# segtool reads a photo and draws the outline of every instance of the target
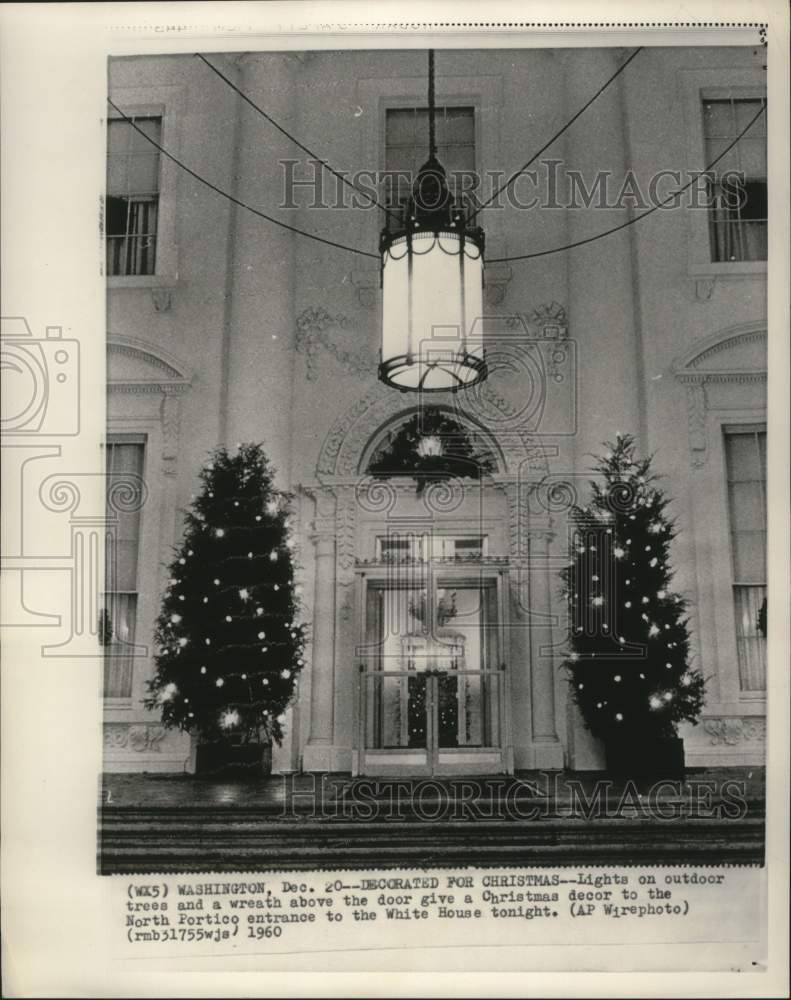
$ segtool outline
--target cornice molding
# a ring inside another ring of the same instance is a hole
[[[762,320],[730,327],[719,331],[695,343],[673,363],[672,370],[678,379],[696,373],[714,377],[723,376],[728,380],[738,372],[734,369],[720,370],[707,368],[706,364],[714,357],[743,344],[766,341],[766,321]],[[749,369],[738,374],[760,373],[761,369]]]
[[[710,406],[708,387],[717,384],[747,384],[762,385],[767,382],[767,370],[758,368],[734,368],[720,369],[707,367],[713,359],[745,344],[766,342],[765,322],[755,322],[731,327],[717,332],[693,345],[671,366],[675,380],[686,387],[690,463],[693,469],[699,469],[705,466],[708,454],[707,417]]]

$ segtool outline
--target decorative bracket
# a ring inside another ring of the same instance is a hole
[[[695,280],[695,296],[698,301],[708,301],[712,298],[715,282],[715,278],[699,278]]]
[[[350,275],[351,281],[355,288],[358,301],[362,306],[371,307],[376,304],[380,285],[380,269],[377,265],[353,270]]]
[[[513,274],[512,268],[506,264],[484,264],[484,289],[487,305],[500,305],[504,301],[509,283]]]
[[[172,304],[172,289],[168,288],[151,288],[151,296],[155,311],[159,313],[170,311]]]

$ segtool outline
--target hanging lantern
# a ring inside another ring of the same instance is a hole
[[[434,51],[429,51],[429,156],[416,176],[401,227],[383,230],[380,241],[383,314],[382,325],[382,349],[379,376],[384,383],[404,391],[450,391],[474,385],[487,377],[480,322],[483,300],[484,233],[481,228],[467,226],[463,211],[454,207],[445,172],[436,155],[434,84]]]

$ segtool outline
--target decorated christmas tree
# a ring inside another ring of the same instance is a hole
[[[650,458],[636,458],[633,437],[620,434],[594,468],[601,478],[591,483],[592,495],[589,507],[575,507],[572,513],[573,540],[570,564],[563,574],[570,606],[570,651],[565,662],[575,700],[589,729],[604,741],[638,748],[675,736],[678,722],[697,720],[703,704],[704,678],[690,666],[689,633],[684,600],[671,590],[670,545],[677,531],[665,512],[670,501],[656,485]]]
[[[274,489],[271,468],[260,445],[244,444],[234,450],[218,449],[200,473],[202,488],[186,512],[183,541],[172,562],[156,630],[156,669],[145,705],[160,711],[163,723],[197,735],[202,745],[220,740],[228,743],[267,744],[281,741],[283,714],[294,692],[295,678],[303,664],[304,626],[299,623],[299,596],[295,582],[288,522],[288,495]]]

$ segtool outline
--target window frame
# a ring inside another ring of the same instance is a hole
[[[739,652],[740,648],[739,639],[747,638],[740,635],[738,615],[737,588],[754,587],[763,587],[765,594],[768,590],[768,566],[762,583],[740,581],[737,577],[736,568],[736,557],[730,488],[731,484],[738,481],[731,479],[728,457],[727,437],[751,433],[754,438],[761,433],[768,435],[766,423],[759,421],[738,423],[729,421],[722,423],[720,428],[722,443],[726,507],[727,517],[731,602],[733,618],[733,634],[736,653],[737,680],[742,698],[766,698],[768,679],[768,673],[765,677],[764,688],[745,688],[741,686],[742,668]],[[768,469],[766,465],[762,469],[764,474],[763,485],[764,515],[766,546],[765,560],[768,559],[768,509],[765,505],[768,501]],[[763,641],[767,643],[767,637],[763,637]],[[764,669],[768,672],[768,663]]]
[[[375,535],[375,562],[396,566],[403,565],[407,566],[422,565],[427,563],[452,565],[471,564],[487,559],[489,546],[489,533],[461,532],[450,529],[436,531],[412,531],[392,532]],[[480,556],[467,558],[455,556],[438,555],[436,550],[438,541],[441,547],[444,542],[480,540]],[[409,546],[406,560],[390,560],[385,557],[383,543],[389,538],[396,538],[408,541],[417,538],[418,544],[415,548]],[[427,559],[423,549],[423,538],[430,536],[430,554]],[[412,554],[413,550],[417,553],[413,558]]]
[[[707,165],[703,115],[703,101],[731,98],[767,100],[766,76],[762,70],[748,67],[736,69],[724,67],[710,70],[683,70],[678,74],[686,125],[688,171],[702,173]],[[692,278],[719,278],[733,279],[763,277],[767,271],[767,261],[711,261],[710,210],[702,208],[686,211],[688,230],[688,275]]]
[[[472,130],[473,170],[480,179],[478,141],[479,115],[476,107],[473,101],[453,100],[444,100],[436,109],[437,115],[442,112],[445,116],[448,110],[464,110],[471,112]],[[428,113],[428,105],[424,101],[406,105],[385,103],[382,113],[382,170],[386,171],[388,149],[394,148],[387,143],[387,124],[389,113],[396,112]],[[452,173],[440,150],[440,145],[438,141],[438,159],[448,174],[449,189],[453,192]],[[392,211],[403,210],[405,206],[396,199],[385,202]],[[415,158],[417,170],[428,157],[428,142],[423,153]],[[406,145],[395,144],[402,149],[407,148]],[[418,149],[413,143],[409,148]],[[395,197],[397,190],[392,192]]]
[[[708,104],[725,104],[729,106],[732,117],[734,106],[738,103],[748,102],[762,104],[765,109],[767,102],[766,96],[746,96],[742,94],[735,94],[730,90],[724,95],[718,92],[714,93],[709,88],[701,94],[701,114],[704,121],[703,127],[704,149],[711,140],[718,138],[732,141],[738,133],[729,136],[711,137],[706,135],[705,118],[705,109]],[[709,222],[710,246],[711,263],[765,263],[767,258],[739,258],[735,260],[724,260],[714,259],[716,240],[714,232],[715,221],[712,214],[713,209],[709,209],[707,213]],[[763,183],[767,198],[766,218],[759,220],[766,225],[768,254],[768,160],[763,173],[760,175],[744,173],[744,187],[752,183]],[[715,167],[715,178],[708,182],[709,192],[713,192],[715,188],[722,188],[722,173]],[[740,209],[728,210],[734,213],[732,217],[719,221],[731,225],[741,222]],[[739,142],[730,152],[740,157]],[[708,163],[712,155],[706,151],[704,158]]]
[[[132,668],[130,682],[130,693],[126,695],[104,695],[104,672],[102,686],[103,701],[105,708],[122,708],[131,706],[135,690],[135,675],[134,662],[138,655],[134,650],[142,647],[139,641],[141,597],[141,564],[146,527],[145,504],[140,508],[137,532],[137,555],[135,565],[135,590],[106,590],[106,566],[103,567],[101,596],[103,608],[107,607],[106,595],[135,594],[135,630],[128,644],[131,648]],[[138,444],[142,449],[140,472],[141,477],[145,483],[150,450],[150,436],[145,432],[108,428],[102,447],[103,467],[109,486],[109,474],[107,470],[107,447],[121,444]],[[103,672],[107,658],[103,655]]]
[[[159,188],[157,233],[154,275],[104,275],[108,289],[159,288],[174,288],[178,280],[178,258],[176,234],[177,216],[176,211],[179,176],[179,168],[169,157],[159,153]],[[176,157],[180,156],[181,128],[184,106],[183,87],[166,86],[147,88],[112,88],[109,95],[127,117],[161,117],[161,146]],[[104,149],[105,179],[108,151],[108,133],[107,122],[124,118],[109,106],[104,131]],[[106,178],[103,198],[106,208]]]
[[[501,163],[501,120],[503,112],[503,75],[494,73],[472,76],[439,74],[436,81],[436,91],[443,107],[472,107],[474,111],[475,170],[481,175],[482,165]],[[362,116],[358,138],[357,155],[360,162],[369,163],[381,173],[385,168],[386,110],[426,105],[426,76],[406,77],[366,77],[358,80],[357,101],[360,107],[375,109],[375,113]],[[486,223],[487,251],[493,255],[505,250],[502,213],[494,212]],[[361,243],[370,238],[371,214],[362,212],[358,214],[357,235]],[[381,229],[386,221],[381,212],[376,214],[376,226]]]
[[[152,146],[157,158],[156,189],[147,192],[130,190],[123,193],[105,191],[105,242],[108,249],[110,245],[109,240],[120,239],[126,244],[129,240],[142,235],[129,232],[130,205],[148,202],[156,205],[156,220],[154,232],[154,268],[152,272],[132,275],[124,273],[116,274],[107,273],[107,277],[150,277],[156,275],[158,258],[159,228],[159,206],[161,190],[162,161],[166,158]],[[109,200],[112,197],[125,200],[127,204],[126,221],[123,234],[109,232]],[[144,115],[136,114],[129,115],[131,123],[115,113],[107,120],[108,132],[108,162],[109,160],[109,128],[111,123],[121,123],[132,132],[138,121],[156,121],[159,125],[158,143],[162,145],[163,118],[161,114]],[[124,154],[128,160],[132,154],[128,149]],[[127,260],[129,256],[128,250],[124,256]],[[107,267],[107,254],[104,261]]]

